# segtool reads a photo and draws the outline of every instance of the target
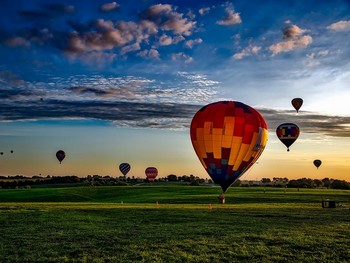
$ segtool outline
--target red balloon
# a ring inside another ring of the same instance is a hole
[[[193,117],[190,130],[191,140],[195,151],[199,159],[209,175],[213,179],[214,183],[219,184],[224,192],[254,164],[263,151],[266,145],[268,136],[267,125],[261,114],[253,108],[243,103],[235,101],[222,101],[210,104],[200,109]]]
[[[148,180],[148,181],[153,182],[157,176],[158,175],[158,171],[157,168],[153,167],[148,167],[147,169],[146,167],[145,173]]]

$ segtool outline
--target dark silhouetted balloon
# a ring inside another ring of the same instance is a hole
[[[158,175],[158,171],[157,168],[153,167],[148,167],[147,169],[146,167],[145,173],[148,180],[148,181],[153,182],[157,176]]]
[[[131,164],[125,163],[121,163],[119,166],[119,170],[121,171],[124,176],[129,172],[131,168],[130,165]]]
[[[191,122],[190,133],[192,144],[197,155],[202,164],[209,175],[215,183],[221,186],[223,193],[254,164],[262,153],[266,145],[268,137],[268,130],[266,122],[260,113],[253,108],[243,103],[235,101],[220,101],[203,107],[195,114]]]
[[[3,152],[0,152],[0,155],[3,155]]]
[[[65,157],[66,155],[64,151],[63,150],[59,150],[58,152],[57,150],[56,157],[59,161],[61,163]]]
[[[317,159],[313,161],[313,163],[317,168],[318,169],[322,163],[322,161]]]
[[[277,127],[276,132],[277,136],[283,144],[287,147],[287,151],[289,151],[289,147],[295,142],[299,135],[300,131],[299,127],[295,124],[291,123],[283,123]]]
[[[298,112],[301,107],[303,103],[303,99],[299,98],[293,98],[291,102],[293,106],[296,110]]]
[[[13,151],[13,150],[10,151],[12,155]]]

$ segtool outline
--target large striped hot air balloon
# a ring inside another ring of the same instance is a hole
[[[119,166],[120,173],[121,171],[123,175],[126,176],[126,174],[130,171],[131,167],[130,164],[126,163],[121,163]]]
[[[235,101],[222,101],[210,104],[200,109],[194,116],[191,123],[190,132],[191,140],[195,151],[199,159],[209,175],[215,183],[221,186],[223,193],[255,163],[263,151],[266,145],[268,137],[267,125],[264,119],[260,113],[251,107],[243,103]]]
[[[157,176],[158,175],[158,171],[157,168],[153,167],[148,167],[147,169],[146,167],[145,173],[147,178],[149,182],[153,182]]]
[[[61,163],[62,162],[66,155],[64,151],[62,150],[60,150],[56,152],[56,157],[59,161]]]
[[[287,151],[289,151],[289,147],[295,142],[299,135],[300,131],[299,127],[296,124],[292,123],[284,123],[280,125],[279,125],[276,130],[276,134],[280,141],[287,147]]]

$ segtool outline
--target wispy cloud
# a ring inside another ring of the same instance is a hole
[[[280,53],[293,51],[293,50],[306,47],[310,45],[311,44],[313,40],[311,36],[309,35],[303,35],[303,34],[308,31],[302,29],[295,25],[291,25],[283,29],[283,36],[285,40],[282,41],[272,45],[269,48],[273,55],[276,55]]]
[[[106,3],[101,5],[100,10],[104,12],[108,12],[116,9],[120,6],[117,2],[109,2],[111,3]]]
[[[350,20],[343,20],[333,23],[326,28],[332,30],[337,31],[350,31]]]
[[[226,15],[221,19],[217,21],[217,24],[225,26],[229,26],[237,24],[240,24],[242,21],[240,15],[240,13],[234,11],[233,7],[231,3],[227,3],[225,9]]]

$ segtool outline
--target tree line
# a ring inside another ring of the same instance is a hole
[[[33,186],[46,185],[50,186],[64,184],[68,186],[83,185],[87,186],[120,185],[126,185],[138,183],[146,183],[148,182],[146,178],[125,177],[123,176],[117,177],[94,175],[89,175],[85,177],[71,176],[35,176],[29,177],[21,175],[17,175],[15,176],[0,176],[0,188],[4,189],[13,188],[30,188]],[[273,177],[275,178],[264,178],[255,181],[251,180],[237,180],[233,185],[233,187],[248,187],[252,186],[269,187],[307,188],[318,188],[341,189],[346,189],[350,190],[350,183],[344,180],[333,179],[331,178],[315,179],[305,178],[288,180],[288,178]],[[186,175],[178,176],[174,174],[170,174],[170,175],[156,179],[154,183],[161,182],[182,182],[191,186],[210,184],[215,184],[211,179],[205,179],[192,175]]]

